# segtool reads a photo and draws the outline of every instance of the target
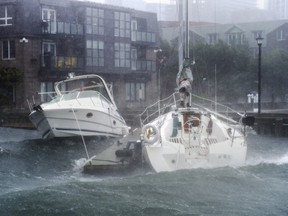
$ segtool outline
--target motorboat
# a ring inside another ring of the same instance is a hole
[[[29,118],[41,134],[43,138],[65,137],[82,136],[95,136],[116,137],[120,137],[128,134],[129,129],[124,119],[120,114],[113,98],[112,85],[108,85],[103,78],[95,74],[76,76],[70,73],[67,79],[55,83],[54,88],[56,95],[51,101],[43,103],[39,105],[30,105],[31,112]]]
[[[156,172],[165,172],[174,171],[182,169],[190,169],[204,167],[235,166],[239,166],[245,163],[247,151],[247,141],[246,143],[247,128],[252,126],[255,118],[233,111],[227,107],[222,109],[223,113],[229,113],[233,118],[210,109],[206,108],[202,105],[192,101],[191,106],[185,107],[181,107],[181,100],[177,99],[178,91],[172,95],[161,101],[166,106],[160,107],[158,102],[145,109],[141,116],[143,144],[143,153],[144,159],[151,167]],[[199,99],[195,94],[193,100]],[[240,119],[237,121],[233,119]]]

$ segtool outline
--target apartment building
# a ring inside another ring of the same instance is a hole
[[[108,82],[113,84],[115,100],[120,110],[135,109],[140,109],[154,101],[154,96],[157,89],[156,55],[154,51],[159,45],[159,37],[157,21],[157,14],[139,11],[129,8],[120,7],[97,3],[81,1],[59,0],[1,0],[0,5],[0,47],[1,51],[0,66],[0,83],[1,81],[1,73],[5,70],[12,68],[21,74],[21,79],[8,87],[1,89],[0,106],[12,105],[16,109],[28,110],[26,99],[35,100],[36,104],[47,101],[52,94],[43,94],[47,92],[53,92],[53,86],[55,82],[67,77],[68,73],[73,72],[77,75],[86,74],[97,74],[101,76]]]

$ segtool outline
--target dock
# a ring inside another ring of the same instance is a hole
[[[271,135],[277,137],[288,137],[288,111],[287,113],[283,112],[263,112],[265,113],[260,113],[260,115],[256,114],[254,114],[255,118],[255,124],[253,128],[257,133],[257,134],[264,135]],[[252,114],[253,113],[249,114],[252,115]]]

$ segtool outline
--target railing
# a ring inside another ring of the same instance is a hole
[[[212,114],[221,119],[225,120],[227,123],[232,124],[236,124],[239,122],[234,120],[229,116],[232,116],[235,118],[236,115],[239,119],[245,115],[234,110],[227,106],[217,103],[214,102],[216,101],[211,100],[192,94],[191,95],[192,107],[199,108],[200,108]],[[149,106],[139,115],[140,117],[140,123],[141,127],[146,124],[147,124],[151,121],[156,119],[162,115],[168,112],[172,109],[176,109],[180,103],[180,99],[178,91],[166,98],[156,102],[153,104]],[[214,108],[215,110],[207,108],[210,107]]]
[[[132,65],[132,70],[145,71],[156,71],[156,62],[151,60],[136,60],[132,61],[134,60],[131,61]]]
[[[51,53],[47,53],[43,55],[42,56],[42,66],[43,68],[56,69],[66,69],[64,68],[70,69],[83,68],[84,66],[84,59],[82,58],[77,57],[73,56],[52,56]]]
[[[48,21],[43,20],[42,23],[42,33],[45,34],[65,34],[78,35],[82,35],[84,34],[84,30],[83,25],[74,23],[60,22],[59,21],[47,20]]]
[[[144,42],[155,43],[156,41],[156,34],[153,32],[146,32],[136,31],[132,31],[132,35],[131,40],[133,41],[140,42]]]

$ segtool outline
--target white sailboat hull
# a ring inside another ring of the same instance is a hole
[[[167,172],[185,169],[190,169],[203,167],[238,166],[243,165],[246,159],[247,147],[243,133],[237,129],[234,129],[229,125],[221,121],[207,113],[196,111],[190,108],[186,108],[181,111],[172,111],[149,123],[150,124],[146,128],[152,127],[156,132],[157,140],[151,143],[147,138],[145,139],[143,152],[145,161],[149,163],[152,169],[156,172]],[[197,116],[200,121],[193,126],[192,120],[190,125],[186,125],[185,121],[193,116]],[[211,131],[208,130],[212,123]],[[177,120],[177,125],[175,124],[175,120]]]

